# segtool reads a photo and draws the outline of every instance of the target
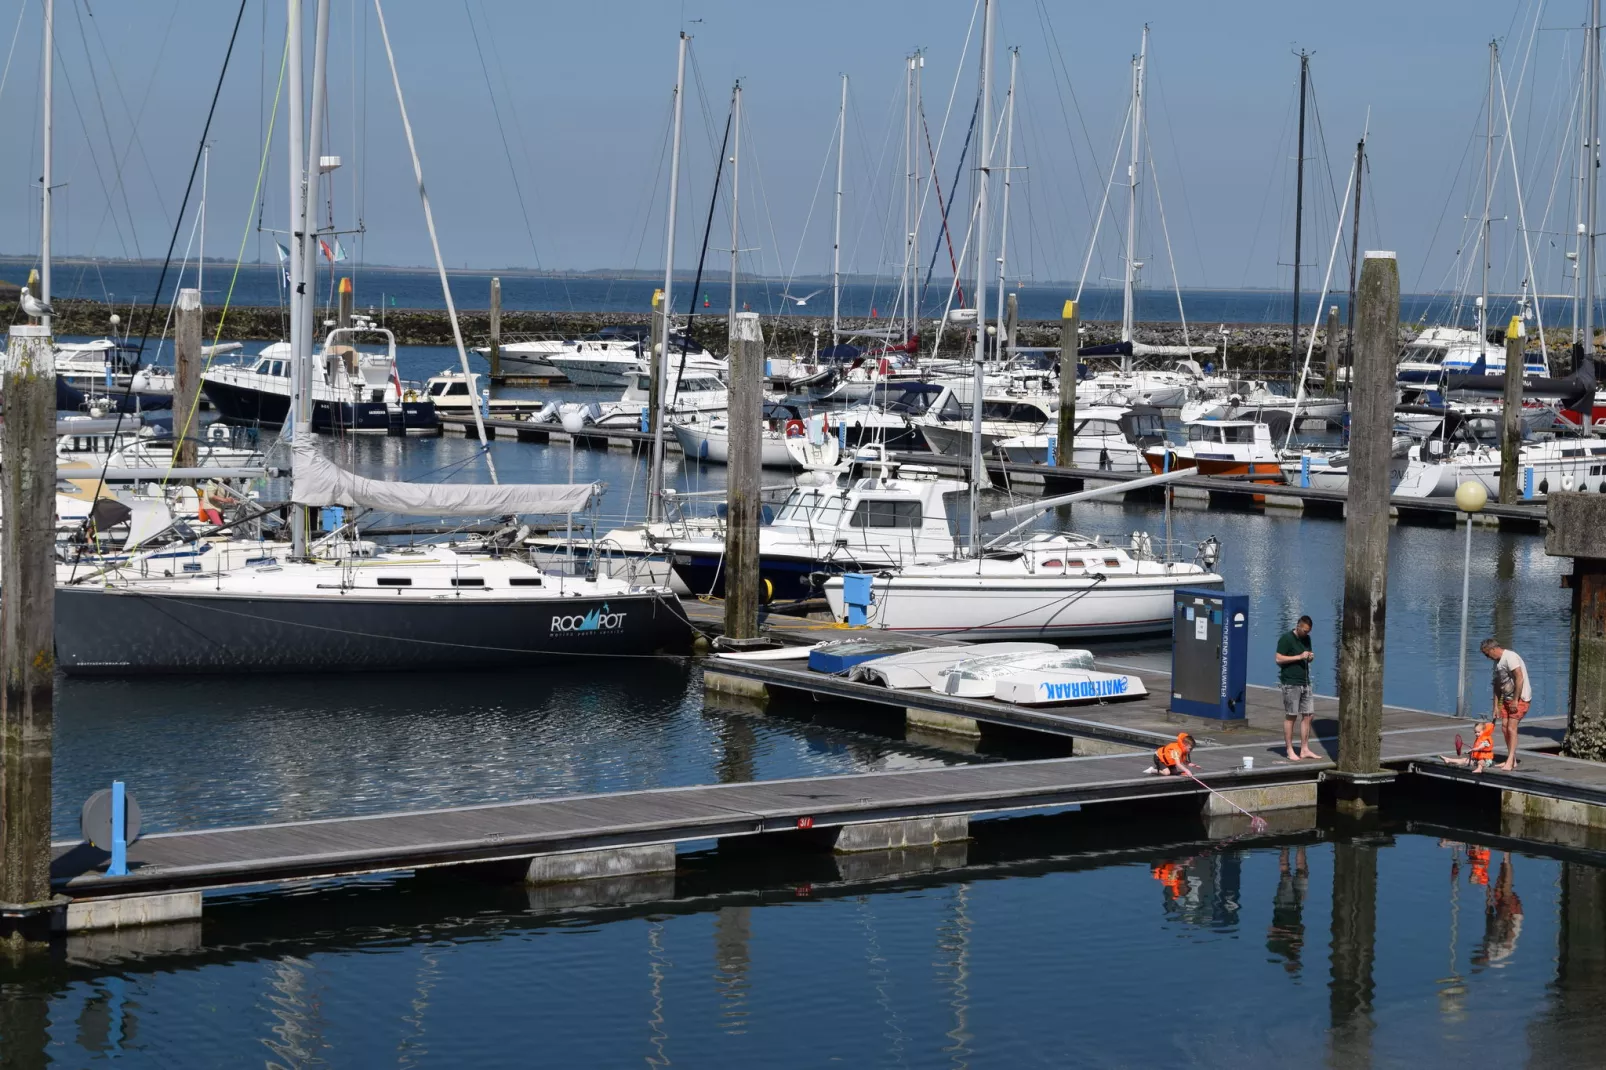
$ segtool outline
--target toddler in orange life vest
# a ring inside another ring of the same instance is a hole
[[[1178,734],[1176,741],[1162,746],[1155,751],[1154,766],[1145,772],[1156,773],[1163,775],[1187,775],[1188,767],[1198,767],[1189,760],[1196,741],[1190,734],[1184,732]]]
[[[1151,876],[1165,886],[1169,899],[1174,900],[1181,899],[1189,890],[1189,881],[1183,866],[1174,862],[1165,862],[1151,866]]]
[[[1441,755],[1442,760],[1449,764],[1468,768],[1475,773],[1482,773],[1494,760],[1493,735],[1494,726],[1492,721],[1482,721],[1475,724],[1475,736],[1471,749],[1466,756],[1457,756]]]
[[[1469,883],[1485,886],[1489,885],[1489,877],[1488,868],[1491,856],[1490,848],[1482,847],[1468,846],[1468,857],[1471,864],[1471,871],[1469,875]]]

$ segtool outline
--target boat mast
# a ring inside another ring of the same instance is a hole
[[[301,323],[304,313],[303,244],[304,240],[304,162],[302,30],[302,0],[287,0],[287,46],[286,69],[288,122],[289,226],[289,290],[291,370],[291,403],[280,434],[293,439],[299,432],[301,403],[308,391],[308,369],[302,360]],[[292,559],[300,560],[306,557],[307,519],[305,506],[291,505]]]
[[[1585,354],[1592,358],[1596,351],[1594,321],[1598,183],[1600,160],[1599,137],[1600,45],[1600,0],[1592,0],[1590,25],[1586,39],[1589,89],[1586,133],[1587,143],[1586,173],[1587,177],[1586,212],[1583,282],[1583,342]]]
[[[1303,178],[1304,174],[1309,55],[1306,50],[1299,52],[1300,64],[1299,106],[1296,165],[1296,195],[1293,262],[1293,282],[1291,324],[1291,349],[1290,382],[1295,383],[1299,376],[1299,352],[1298,339],[1301,320],[1300,305],[1301,283],[1302,233],[1304,187]]]
[[[322,169],[322,146],[327,85],[327,47],[329,23],[329,0],[317,0],[314,55],[307,149],[304,159],[305,170],[297,227],[301,234],[302,245],[300,251],[304,259],[302,275],[303,309],[300,321],[301,335],[296,348],[297,354],[310,370],[317,317],[317,201]],[[296,434],[301,434],[304,425],[310,434],[311,410],[311,377],[309,373],[307,388],[299,399],[295,410]]]
[[[918,236],[922,211],[921,196],[922,169],[919,162],[923,132],[923,110],[922,81],[924,61],[923,50],[916,50],[913,59],[913,98],[910,159],[910,179],[912,207],[909,239],[911,268],[910,273],[909,331],[905,339],[919,334],[918,311],[920,288],[920,273],[919,266],[921,251]],[[918,351],[913,355],[918,358]]]
[[[1141,143],[1143,124],[1144,85],[1149,27],[1144,25],[1139,55],[1133,59],[1132,84],[1132,133],[1128,171],[1128,216],[1127,220],[1123,293],[1123,312],[1121,342],[1133,342],[1134,324],[1134,290],[1138,265],[1135,259],[1138,200],[1138,189],[1141,171]],[[1122,355],[1122,372],[1131,371],[1131,357]]]
[[[997,320],[996,336],[998,340],[998,354],[1001,359],[1005,353],[1005,313],[1006,261],[1011,185],[1013,129],[1016,75],[1019,47],[1010,48],[1010,77],[1005,109],[1005,137],[1004,160],[1002,171],[1003,194],[1001,212],[1000,248],[997,260],[998,271]],[[1013,347],[1013,339],[1008,339],[1009,345]]]
[[[906,57],[905,127],[903,143],[905,170],[903,189],[903,215],[905,242],[905,256],[901,284],[904,288],[900,302],[903,306],[904,336],[906,340],[913,321],[912,304],[914,298],[914,288],[911,274],[915,257],[912,250],[914,201],[912,187],[915,158],[913,135],[913,101],[914,57]]]
[[[1494,135],[1494,98],[1499,45],[1493,39],[1489,44],[1489,67],[1486,109],[1486,145],[1484,175],[1484,204],[1481,225],[1480,256],[1480,295],[1477,312],[1477,325],[1480,342],[1479,350],[1480,354],[1488,347],[1488,280],[1491,258],[1490,252],[1492,200],[1494,180],[1492,146]]]
[[[841,101],[839,109],[838,142],[834,220],[832,287],[832,311],[831,342],[833,349],[839,344],[840,324],[840,257],[845,141],[845,124],[848,82],[848,76],[844,73],[841,77]]]
[[[734,132],[734,140],[732,156],[730,255],[730,286],[728,331],[731,351],[734,355],[736,335],[738,257],[739,253],[738,228],[739,194],[739,175],[741,116],[741,85],[738,79],[733,87],[731,124]]]
[[[986,362],[987,316],[985,311],[987,266],[988,183],[991,164],[991,63],[993,27],[993,0],[984,0],[983,27],[981,54],[980,156],[977,177],[977,204],[975,230],[976,247],[976,336],[974,366],[971,442],[970,548],[980,567],[982,553],[980,501],[980,489],[985,484],[990,486],[990,478],[984,463],[983,446],[984,383]]]
[[[1353,363],[1356,280],[1359,254],[1360,222],[1365,154],[1365,135],[1356,147],[1354,199],[1352,217],[1351,253],[1349,267],[1349,282],[1347,308],[1345,379],[1345,398],[1347,407]]]
[[[663,483],[664,428],[669,360],[675,240],[675,231],[682,130],[684,76],[689,35],[681,30],[678,49],[677,76],[674,92],[671,166],[666,228],[665,274],[661,307],[663,322],[661,351],[652,355],[651,359],[658,362],[659,372],[651,401],[653,434],[649,475],[648,520],[653,523],[663,518]]]
[[[53,154],[53,65],[54,43],[54,0],[45,0],[43,42],[42,185],[40,291],[38,298],[48,308],[51,300],[51,265]],[[48,314],[39,319],[47,333],[51,331],[52,319]]]

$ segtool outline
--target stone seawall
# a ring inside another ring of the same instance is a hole
[[[646,315],[629,313],[539,312],[503,310],[502,321],[503,341],[512,341],[523,335],[571,337],[594,332],[603,327],[646,323]],[[1269,373],[1285,372],[1290,359],[1289,327],[1269,324],[1227,324],[1228,367],[1238,369],[1261,367]],[[830,333],[830,317],[782,315],[764,319],[766,349],[778,355],[810,352],[817,338],[824,344]],[[395,332],[398,345],[451,346],[451,327],[443,309],[387,309],[382,324]],[[279,307],[238,307],[229,310],[220,336],[223,341],[265,341],[283,338],[288,313]],[[1210,346],[1216,350],[1218,365],[1222,339],[1218,324],[1145,323],[1137,326],[1138,341],[1149,344]],[[97,302],[57,300],[55,330],[62,335],[103,336],[111,330],[106,305]],[[689,328],[694,338],[713,352],[726,351],[727,324],[724,315],[696,315]],[[1018,325],[1020,346],[1058,346],[1059,321],[1022,321]],[[459,310],[464,340],[469,347],[486,345],[490,319],[487,310]],[[1119,341],[1120,324],[1114,321],[1085,323],[1084,346]],[[146,308],[123,312],[118,330],[138,339],[145,330]],[[959,354],[967,344],[966,332],[950,327],[939,340],[941,353]],[[844,331],[888,328],[888,320],[847,319],[841,324]],[[218,330],[218,309],[206,310],[204,335],[209,343]],[[1313,365],[1321,368],[1325,352],[1325,330],[1318,330]],[[159,307],[150,337],[160,337],[167,310]],[[14,303],[0,303],[0,311],[19,323],[22,316]],[[923,354],[933,352],[929,320],[920,344]],[[1416,328],[1401,324],[1401,343],[1413,335]],[[1299,354],[1302,359],[1310,335],[1301,331]],[[1565,344],[1558,334],[1552,345]]]

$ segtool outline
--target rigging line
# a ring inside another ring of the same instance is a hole
[[[24,15],[27,9],[27,2],[19,3],[19,14],[7,55],[4,71],[0,73],[0,102],[3,102],[3,93],[8,76]]]
[[[959,260],[954,259],[954,233],[948,224],[948,215],[954,205],[954,191],[959,190],[959,171],[965,168],[965,155],[970,149],[970,133],[965,134],[965,145],[959,152],[959,170],[954,171],[954,184],[948,187],[948,202],[943,203],[943,189],[940,178],[936,177],[936,149],[931,148],[931,130],[922,114],[920,118],[920,129],[925,135],[925,150],[931,158],[931,175],[927,190],[935,185],[938,204],[943,210],[943,237],[948,245],[948,264],[954,274],[954,280],[959,280]],[[931,287],[931,270],[936,267],[936,255],[942,248],[935,243],[931,243],[931,261],[925,268],[925,286],[920,287],[920,305],[925,304],[925,295]],[[976,114],[981,108],[981,96],[976,96],[976,111],[970,112],[970,130],[976,131]],[[965,304],[965,289],[959,286],[959,304]]]
[[[663,132],[658,163],[655,169],[652,182],[648,185],[648,196],[641,222],[636,253],[631,263],[633,270],[639,270],[656,201],[656,194],[661,183],[661,179],[671,137],[670,119],[673,113],[673,94],[665,111],[665,118],[659,125]],[[612,285],[611,281],[604,296],[611,296]]]
[[[973,136],[981,105],[979,93],[952,183],[945,204],[941,200],[940,182],[936,176],[936,156],[930,142],[929,128],[924,126],[928,152],[932,160],[932,185],[937,185],[943,233],[946,238],[959,300],[963,305],[964,297],[962,287],[957,285],[960,273],[953,251],[952,238],[949,219],[953,201]],[[942,247],[935,243],[926,273],[926,280],[919,302],[924,305],[934,265]]]
[[[61,38],[58,34],[55,52],[74,112],[85,135],[85,145],[80,147],[80,156],[87,150],[87,143],[90,137],[90,129],[76,93],[76,87],[61,49]],[[102,218],[103,224],[107,214],[112,216],[125,258],[133,259],[126,239],[123,234],[121,224],[112,211],[113,192],[101,170],[99,155],[89,151],[91,165],[96,174],[98,183],[107,202],[107,207]],[[77,168],[77,157],[68,168],[69,173]],[[98,241],[99,233],[97,229],[92,245]]]
[[[456,347],[465,381],[472,384],[473,378],[462,336],[462,331],[440,247],[411,123],[406,108],[398,71],[380,0],[374,0],[374,8],[385,49],[404,131],[410,152],[415,177]],[[479,406],[472,406],[476,429],[489,476],[494,484],[499,482],[484,426],[484,417]]]
[[[1081,129],[1094,176],[1101,172],[1090,133],[1076,97],[1065,62],[1063,49],[1059,42],[1045,3],[1039,0],[1036,9],[1047,39],[1053,42],[1053,50],[1049,67],[1054,80],[1058,100],[1067,135],[1071,134],[1070,116],[1065,109],[1065,95],[1069,95]],[[1092,215],[1092,205],[1088,195],[1087,180],[1081,168],[1080,158],[1074,152],[1072,158],[1077,169],[1079,184],[1084,200],[1084,209],[1088,215]],[[1064,87],[1062,90],[1060,75],[1064,73]],[[1058,68],[1051,60],[1055,58],[1059,60]]]
[[[918,235],[928,200],[936,188],[940,202],[941,194],[936,162],[944,145],[957,96],[957,89],[965,73],[965,66],[970,44],[973,39],[978,19],[982,12],[983,0],[976,0],[959,57],[956,63],[955,72],[935,149],[930,146],[929,128],[925,126],[925,117],[923,101],[917,102],[919,117],[926,132],[928,154],[931,158],[930,168],[926,175],[927,183],[926,189],[921,195],[914,214],[914,228]],[[947,228],[947,216],[951,209],[952,193],[950,193],[948,208],[944,210],[944,227]],[[916,308],[924,302],[924,291],[921,296],[915,299]],[[911,322],[916,318],[911,310]],[[974,114],[972,122],[972,130],[975,122]],[[967,133],[967,145],[970,137]],[[934,247],[933,262],[936,251]]]
[[[212,352],[206,355],[200,374],[203,378],[217,355],[216,348],[221,338],[252,231],[252,218],[257,214],[262,197],[262,193],[280,101],[282,97],[288,57],[289,39],[287,34],[282,54],[278,82],[273,99],[273,104],[262,135],[262,149],[254,188],[233,270],[223,303],[219,310],[214,335]],[[175,422],[174,431],[175,444],[187,437],[197,415],[200,398],[198,389],[181,428]],[[176,449],[162,480],[164,491],[177,458]]]
[[[797,268],[808,235],[813,213],[817,206],[824,176],[833,159],[836,137],[836,126],[834,123],[827,151],[822,155],[822,164],[803,224],[792,263],[785,276],[789,282],[796,276]]]
[[[108,148],[115,151],[110,125],[96,71],[98,66],[90,53],[88,35],[84,28],[81,4],[73,3],[73,9],[80,33],[80,38],[89,72],[98,112],[106,135]],[[109,202],[113,194],[120,195],[129,226],[135,257],[139,256],[139,246],[135,219],[128,196],[127,185],[123,180],[120,166],[115,172],[112,190],[108,197]],[[99,166],[98,157],[96,162],[97,174]],[[86,141],[89,134],[86,129]]]
[[[500,113],[500,109],[490,79],[490,75],[468,0],[464,0],[465,13],[479,60],[479,64],[498,129],[499,135],[515,190],[523,221],[537,269],[541,267],[539,253],[525,199]]]
[[[728,116],[718,158],[701,247],[696,275],[688,295],[688,312],[685,327],[681,335],[680,360],[676,375],[675,389],[669,400],[669,408],[673,408],[685,375],[685,367],[689,349],[691,328],[697,312],[697,294],[701,287],[713,220],[716,212],[725,158],[725,150],[729,143],[731,126],[734,115],[734,95],[733,91],[733,106]],[[664,340],[666,354],[669,346],[669,333],[666,329]],[[666,319],[671,314],[673,309],[666,309]]]
[[[1183,346],[1191,346],[1186,315],[1176,268],[1176,264],[1168,229],[1167,220],[1153,157],[1152,141],[1145,151],[1153,184],[1168,260],[1173,274],[1173,286],[1177,301],[1178,312],[1183,334]]]
[[[1154,90],[1153,95],[1157,100],[1161,117],[1167,130],[1169,140],[1172,145],[1174,162],[1180,162],[1182,158],[1175,139],[1175,127],[1171,122],[1161,79],[1156,70],[1151,80]],[[1194,241],[1197,264],[1203,274],[1204,259],[1195,221],[1188,199],[1186,182],[1179,182],[1182,205]],[[1155,184],[1157,202],[1159,198],[1159,187],[1157,175],[1154,171],[1152,136],[1149,145],[1150,165]],[[1181,308],[1180,281],[1176,277],[1176,267],[1174,257],[1172,261],[1173,277],[1177,285],[1179,312]],[[1160,207],[1163,227],[1165,223],[1163,204]],[[1172,256],[1168,234],[1167,245],[1168,257]],[[1186,325],[1184,321],[1184,333],[1186,336]]]
[[[181,227],[182,216],[186,213],[218,103],[248,1],[241,0],[194,157],[178,220],[174,225],[168,248],[145,319],[139,350],[142,355],[149,338],[152,319],[163,289]],[[109,451],[90,498],[98,498],[105,485],[106,472],[112,460]],[[119,404],[119,414],[113,430],[113,438],[120,433],[124,415],[123,405]],[[134,377],[131,373],[122,397],[125,401],[133,392]],[[136,360],[135,372],[140,363]],[[85,525],[90,522],[86,516]]]
[[[1098,236],[1102,226],[1102,222],[1107,212],[1122,149],[1126,143],[1126,136],[1132,125],[1133,107],[1129,101],[1120,136],[1112,156],[1112,163],[1100,207],[1088,245],[1074,299],[1080,301],[1095,252]]]
[[[1503,74],[1497,64],[1497,76],[1503,113],[1508,134],[1506,141],[1513,171],[1514,192],[1516,201],[1529,282],[1535,286],[1534,308],[1542,358],[1548,374],[1549,368],[1548,346],[1544,335],[1543,301],[1538,299],[1537,284],[1530,240],[1526,227],[1526,217],[1522,194],[1520,174],[1515,147],[1509,134],[1512,128],[1512,118],[1506,99],[1506,89]]]
[[[178,15],[179,3],[175,0],[166,28],[153,65],[153,71],[138,113],[131,116],[129,145],[118,165],[119,175],[125,163],[128,151],[137,148],[151,183],[156,202],[166,221],[168,217],[168,212],[162,199],[162,185],[158,180],[142,142],[137,139],[136,134],[156,81],[155,72],[162,69],[162,60]],[[112,54],[107,46],[91,11],[91,22],[103,54],[107,57],[106,64],[120,103],[126,113],[130,110],[117,73],[117,66],[111,61]]]

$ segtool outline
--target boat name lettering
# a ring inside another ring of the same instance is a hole
[[[625,612],[610,612],[609,607],[606,603],[599,608],[594,608],[583,615],[556,615],[551,619],[551,634],[562,634],[592,632],[615,632],[621,629],[626,616]]]
[[[1046,683],[1040,685],[1044,692],[1044,697],[1049,700],[1060,700],[1108,697],[1127,693],[1129,682],[1124,676],[1111,679]]]

